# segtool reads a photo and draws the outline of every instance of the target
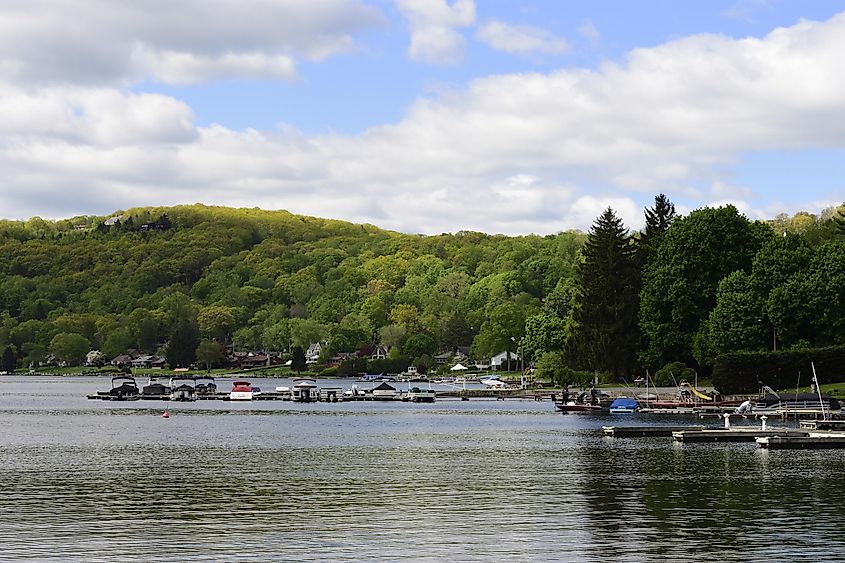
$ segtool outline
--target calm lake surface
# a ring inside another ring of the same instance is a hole
[[[0,560],[173,561],[419,560],[702,561],[832,561],[845,559],[843,451],[764,451],[752,444],[676,445],[669,439],[611,439],[600,436],[601,425],[644,423],[633,416],[559,415],[550,402],[507,400],[440,401],[427,405],[388,403],[297,404],[276,401],[241,403],[214,401],[180,404],[146,401],[123,403],[87,400],[84,395],[109,388],[109,378],[2,377],[0,386]],[[255,380],[265,391],[290,381]],[[673,417],[648,422],[676,424],[693,420]],[[220,390],[230,388],[228,380],[218,380]],[[160,418],[165,406],[172,418]]]

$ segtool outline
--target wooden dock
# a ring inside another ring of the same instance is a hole
[[[698,431],[681,431],[673,432],[672,436],[676,441],[684,443],[717,442],[754,442],[757,438],[778,436],[789,437],[808,437],[809,431],[784,428],[769,428],[764,430],[759,427],[732,427],[730,428],[721,428]]]
[[[602,426],[603,435],[610,437],[672,437],[674,432],[686,431],[690,432],[703,431],[705,427],[700,425],[684,426],[655,425],[651,426]]]
[[[811,430],[836,430],[845,431],[845,420],[831,420],[809,419],[804,420],[800,420],[799,423],[800,428]]]
[[[845,434],[824,434],[812,433],[808,436],[769,436],[756,438],[756,441],[760,448],[775,450],[782,449],[799,449],[803,450],[812,449],[845,449]]]

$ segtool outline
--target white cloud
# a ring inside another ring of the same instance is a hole
[[[762,37],[738,40],[712,35],[695,36],[632,52],[623,64],[609,63],[594,71],[577,69],[486,77],[443,99],[418,100],[400,122],[376,126],[359,135],[306,135],[284,125],[275,131],[233,131],[220,126],[196,127],[189,106],[171,97],[80,86],[0,87],[0,205],[8,216],[66,216],[148,204],[207,203],[289,209],[294,212],[375,223],[388,228],[427,233],[472,229],[502,233],[549,232],[578,227],[584,229],[610,204],[632,229],[640,225],[642,208],[655,192],[699,194],[701,204],[732,201],[755,218],[767,204],[766,195],[731,188],[731,170],[747,151],[825,147],[845,150],[845,97],[845,79],[840,54],[845,52],[845,14],[823,22],[803,22]]]
[[[491,20],[482,25],[476,34],[477,38],[494,49],[513,54],[543,54],[556,55],[564,53],[569,50],[569,45],[564,39],[556,37],[548,31],[540,28],[528,26],[516,26],[497,20]]]
[[[454,0],[451,4],[446,0],[396,0],[397,7],[404,14],[411,31],[411,41],[408,54],[412,59],[433,64],[454,64],[461,60],[465,45],[465,39],[457,29],[474,25],[476,16],[474,0]]]
[[[309,0],[307,8],[298,0],[252,0],[246,3],[235,0],[182,0],[175,2],[155,0],[6,0],[0,10],[0,67],[6,80],[27,84],[71,83],[81,85],[125,84],[147,79],[171,83],[199,82],[222,77],[240,77],[291,78],[295,73],[295,59],[321,60],[335,53],[348,50],[354,45],[353,36],[359,30],[383,23],[383,16],[374,8],[363,4],[361,0]]]

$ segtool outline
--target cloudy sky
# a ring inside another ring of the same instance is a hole
[[[492,0],[12,0],[0,2],[0,216],[62,218],[82,214],[105,214],[135,206],[200,203],[273,209],[373,224],[406,232],[433,233],[467,230],[516,234],[586,229],[603,209],[612,205],[632,229],[642,226],[642,208],[665,191],[682,211],[731,201],[753,219],[806,210],[814,212],[845,201],[845,16],[841,2],[780,0],[624,1]]]

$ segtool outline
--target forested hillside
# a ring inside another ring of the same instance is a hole
[[[414,359],[464,344],[481,357],[499,352],[523,336],[525,319],[541,310],[544,302],[554,302],[571,293],[575,264],[585,235],[573,231],[552,236],[505,237],[471,232],[426,237],[388,232],[375,227],[252,209],[185,206],[135,209],[106,217],[81,217],[54,223],[38,219],[0,224],[0,306],[2,310],[1,344],[12,346],[19,365],[38,364],[49,353],[78,364],[82,348],[97,348],[110,358],[132,347],[154,353],[174,338],[196,343],[199,337],[243,349],[288,351],[294,346],[306,347],[312,342],[328,342],[325,353],[350,352],[367,343],[383,343]]]
[[[284,355],[315,342],[324,342],[320,365],[333,355],[383,343],[397,361],[430,368],[435,354],[468,345],[479,360],[505,350],[520,351],[544,374],[564,381],[580,369],[619,379],[675,361],[706,372],[723,353],[845,344],[845,207],[830,209],[818,217],[803,213],[766,222],[750,222],[733,207],[705,208],[676,218],[673,204],[662,194],[646,212],[646,228],[631,234],[610,208],[597,219],[590,233],[564,232],[556,235],[514,237],[468,232],[430,236],[399,234],[371,226],[299,216],[282,211],[194,206],[132,209],[105,217],[80,217],[54,222],[37,219],[0,222],[0,337],[4,368],[37,366],[49,356],[76,365],[94,348],[110,359],[132,348],[166,356],[171,366],[216,361],[223,349],[276,351]]]

